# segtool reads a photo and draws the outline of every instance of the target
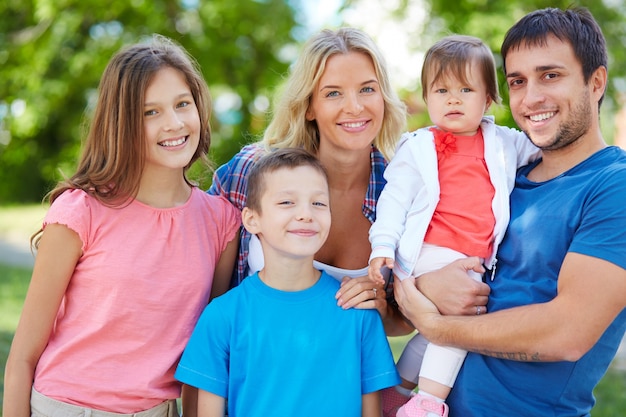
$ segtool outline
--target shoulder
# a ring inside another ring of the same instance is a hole
[[[250,170],[254,164],[261,156],[265,154],[265,149],[258,144],[250,144],[243,148],[226,163],[219,167],[215,172],[212,185],[207,192],[214,195],[221,195],[225,197],[238,207],[242,209],[245,202],[245,196],[247,185],[247,177]]]
[[[605,188],[619,189],[622,190],[626,189],[626,152],[620,148],[615,146],[610,146],[601,151],[596,155],[592,156],[590,161],[597,172],[595,176],[598,181],[605,185]]]
[[[47,220],[57,217],[61,217],[78,216],[82,214],[88,214],[94,208],[104,206],[97,199],[80,189],[68,189],[58,196],[51,205],[46,217]]]
[[[236,171],[239,170],[244,170],[255,163],[260,157],[266,153],[265,149],[261,145],[257,144],[250,144],[243,147],[238,153],[233,156],[229,162],[225,165]]]

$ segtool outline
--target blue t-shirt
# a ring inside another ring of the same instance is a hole
[[[228,413],[229,417],[306,416],[361,416],[361,396],[397,384],[399,379],[378,311],[374,310],[343,309],[337,306],[334,296],[340,284],[324,272],[316,284],[302,291],[288,292],[273,289],[262,282],[257,273],[242,281],[240,285],[214,300],[207,306],[198,322],[180,362],[175,377],[185,383],[228,399]]]
[[[488,309],[492,312],[517,306],[546,302],[557,295],[557,279],[563,259],[569,251],[606,260],[626,269],[626,153],[615,147],[607,147],[556,178],[540,183],[531,182],[526,177],[536,163],[523,168],[519,171],[511,198],[511,218],[506,235],[499,249],[497,268],[493,282],[488,279],[491,288]],[[626,310],[623,310],[589,352],[576,362],[519,362],[469,353],[451,394],[448,399],[451,417],[523,415],[528,416],[588,416],[595,402],[592,391],[606,371],[619,346],[626,328]],[[588,276],[589,280],[595,280],[601,285],[601,276]]]

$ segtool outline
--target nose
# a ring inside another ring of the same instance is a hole
[[[457,104],[461,102],[461,100],[458,95],[458,94],[453,92],[449,92],[447,103],[448,101],[448,104]]]
[[[523,91],[522,102],[526,107],[531,108],[536,104],[545,102],[546,98],[545,93],[543,89],[539,84],[532,81],[532,80],[527,82],[526,88]]]
[[[358,94],[347,94],[344,103],[344,109],[346,113],[350,114],[357,115],[361,113],[363,109],[363,105],[360,98]]]
[[[176,131],[182,129],[184,125],[184,123],[179,116],[175,111],[171,111],[169,115],[167,116],[167,120],[165,125],[164,128],[166,131]]]
[[[309,205],[307,204],[302,204],[299,208],[296,215],[296,220],[301,221],[310,222],[312,219],[311,209]]]

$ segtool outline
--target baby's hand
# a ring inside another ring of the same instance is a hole
[[[368,273],[369,279],[376,283],[384,285],[385,281],[383,276],[381,272],[381,267],[385,266],[390,269],[392,269],[394,265],[394,260],[390,258],[382,257],[378,257],[371,260],[368,269]]]

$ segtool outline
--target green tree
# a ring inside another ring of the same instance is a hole
[[[108,60],[121,46],[158,33],[173,38],[184,46],[198,61],[212,92],[214,102],[227,102],[212,117],[213,139],[212,156],[219,164],[261,131],[265,124],[263,108],[254,103],[263,103],[287,70],[291,57],[285,54],[296,41],[293,30],[297,25],[294,8],[285,0],[122,0],[6,0],[0,3],[0,203],[38,201],[59,178],[59,168],[68,175],[73,171],[84,129],[100,76]],[[232,100],[220,100],[221,95]]]

